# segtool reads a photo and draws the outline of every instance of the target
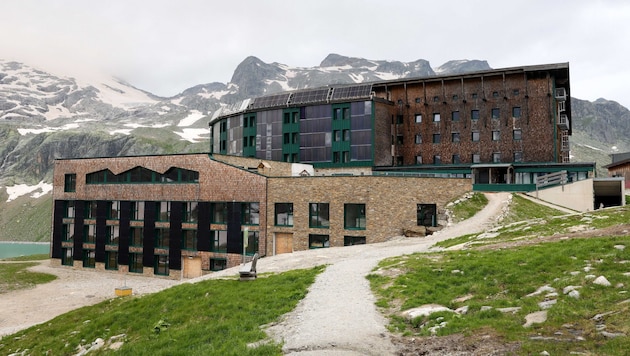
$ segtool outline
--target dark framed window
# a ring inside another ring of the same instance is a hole
[[[133,246],[139,247],[143,246],[143,236],[144,232],[143,231],[143,227],[131,227],[130,230],[130,245]]]
[[[107,202],[107,219],[112,220],[118,220],[120,217],[120,202],[118,201],[111,201]]]
[[[433,158],[433,164],[438,165],[442,163],[441,160],[441,156],[439,155],[434,155]]]
[[[513,107],[512,110],[512,117],[515,118],[520,118],[521,116],[521,107]]]
[[[314,228],[330,228],[329,213],[329,203],[309,203],[309,227]]]
[[[216,271],[223,270],[227,268],[227,259],[223,258],[210,258],[210,270],[212,271]]]
[[[437,226],[437,208],[436,204],[417,204],[417,226]]]
[[[499,119],[500,117],[500,109],[498,108],[492,108],[491,111],[491,118],[494,119]]]
[[[434,102],[438,102],[439,100],[439,96],[434,96],[433,99]]]
[[[213,230],[212,232],[211,230],[212,238],[212,246],[211,250],[214,252],[224,253],[227,252],[227,231],[223,230]]]
[[[333,140],[336,142],[340,142],[341,140],[341,130],[333,130]]]
[[[67,218],[74,218],[75,216],[75,201],[64,201],[64,217]]]
[[[133,273],[143,273],[143,266],[142,262],[143,256],[141,253],[130,253],[129,256],[129,271]]]
[[[422,157],[421,155],[417,155],[416,158],[416,164],[422,164]]]
[[[169,248],[170,238],[170,230],[167,228],[156,228],[155,231],[155,247],[158,248]]]
[[[70,174],[65,174],[64,179],[64,192],[76,192],[76,174],[72,173]]]
[[[460,119],[460,112],[458,111],[453,111],[451,115],[452,122],[453,121],[459,121]]]
[[[83,252],[83,267],[86,268],[95,268],[95,250],[91,249],[84,249]]]
[[[171,206],[170,202],[159,202],[156,206],[156,220],[159,221],[169,221],[170,219],[170,210]]]
[[[415,123],[421,123],[422,121],[422,114],[415,114]]]
[[[440,113],[433,113],[433,122],[440,122],[441,120],[441,118]]]
[[[480,132],[476,131],[473,131],[471,136],[472,136],[471,138],[472,142],[478,142],[480,139]]]
[[[422,142],[422,135],[420,134],[416,134],[415,137],[415,144],[421,144]]]
[[[251,202],[249,203],[242,203],[242,224],[247,225],[259,225],[259,202]]]
[[[495,141],[499,141],[500,139],[500,131],[496,130],[494,131],[492,131],[492,140]]]
[[[451,140],[453,143],[457,143],[460,142],[460,133],[455,133],[455,132],[451,134]]]
[[[106,244],[111,245],[118,245],[119,243],[119,226],[117,225],[107,225],[106,228]]]
[[[156,255],[155,257],[154,272],[155,275],[162,275],[166,276],[169,275],[169,262],[168,255]]]
[[[432,138],[432,142],[435,143],[440,143],[441,139],[441,135],[439,134],[433,134]]]
[[[522,133],[521,129],[517,129],[513,130],[513,139],[516,140],[521,140],[522,138]]]
[[[404,119],[403,115],[396,115],[396,124],[403,124],[404,120]]]
[[[452,156],[452,164],[459,164],[461,163],[461,159],[459,154],[455,154],[453,155]]]
[[[472,154],[472,163],[479,163],[481,162],[480,158],[480,154]]]
[[[472,92],[471,97],[474,99],[478,98],[478,94],[477,93],[473,93]]]
[[[183,207],[184,211],[183,212],[183,221],[188,222],[197,222],[198,220],[198,202],[194,201],[190,202],[186,202]]]
[[[212,208],[213,212],[212,217],[212,223],[221,224],[225,224],[227,221],[227,203],[225,202],[215,202],[217,203],[213,203]]]
[[[74,239],[74,224],[63,224],[62,227],[62,241],[73,241]]]
[[[192,229],[186,229],[182,230],[182,249],[186,250],[195,251],[197,250],[197,231]]]
[[[501,161],[501,153],[498,153],[494,152],[492,158],[493,156],[493,163],[500,163]]]
[[[105,268],[108,270],[117,270],[118,268],[118,252],[114,251],[106,251]]]
[[[520,93],[519,89],[514,89],[513,91],[513,95],[516,96],[518,96]]]
[[[85,204],[84,215],[85,219],[92,219],[96,218],[97,207],[96,206],[96,201],[86,201]]]
[[[500,96],[499,95],[498,91],[494,91],[492,94],[492,96],[496,98],[496,97]]]
[[[293,203],[275,203],[275,226],[293,226]]]
[[[346,246],[359,245],[366,244],[366,237],[364,236],[344,236],[344,246]]]
[[[66,266],[73,266],[73,249],[71,248],[62,248],[61,263]]]
[[[480,116],[479,110],[477,109],[473,110],[471,110],[471,119],[474,120],[479,120]]]
[[[309,248],[312,249],[323,248],[327,248],[330,246],[329,239],[329,235],[317,234],[309,234]]]
[[[136,221],[140,221],[144,220],[144,209],[145,203],[142,201],[134,201],[132,202],[131,203],[130,212],[131,214],[130,219]]]
[[[246,255],[251,256],[258,252],[259,244],[259,232],[257,231],[248,231],[245,249]]]
[[[514,152],[514,162],[523,162],[523,153],[521,151],[518,151]]]
[[[452,99],[453,101],[457,101],[458,99],[458,95],[454,94],[456,95],[452,95]]]
[[[344,229],[355,229],[362,230],[366,229],[366,204],[344,204]]]
[[[401,145],[404,143],[404,136],[400,134],[396,136],[396,144]]]

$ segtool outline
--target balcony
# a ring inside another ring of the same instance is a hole
[[[567,132],[570,128],[570,122],[569,124],[568,116],[565,114],[560,114],[558,121],[558,128],[561,130],[567,130]]]
[[[566,92],[565,88],[561,87],[557,87],[555,91],[555,97],[557,100],[564,101],[566,100]]]

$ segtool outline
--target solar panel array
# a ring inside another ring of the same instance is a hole
[[[280,94],[272,95],[268,96],[255,98],[253,104],[252,102],[251,108],[254,109],[267,108],[280,106],[287,105],[290,97],[292,93],[282,93]]]
[[[351,99],[366,98],[370,97],[372,90],[372,84],[364,84],[362,85],[349,86],[341,87],[336,87],[333,92],[332,99],[333,100]]]
[[[326,102],[328,98],[328,94],[330,90],[329,88],[322,88],[318,89],[315,89],[299,91],[293,93],[293,97],[291,100],[291,104],[304,104],[322,102]]]

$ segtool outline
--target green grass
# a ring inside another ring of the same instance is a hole
[[[593,316],[599,313],[613,312],[605,317],[606,331],[630,334],[628,294],[622,292],[627,290],[628,278],[622,274],[628,271],[628,265],[622,262],[630,260],[630,236],[619,236],[568,240],[506,250],[461,251],[427,255],[419,254],[394,258],[381,262],[379,269],[401,269],[404,273],[396,277],[386,277],[381,274],[372,274],[368,277],[378,300],[377,305],[391,313],[390,330],[407,336],[417,335],[426,336],[431,334],[429,328],[446,321],[447,325],[437,331],[437,336],[461,333],[469,335],[487,328],[494,329],[504,341],[521,343],[521,354],[538,354],[544,350],[552,354],[567,354],[574,351],[601,354],[622,354],[630,349],[630,337],[607,339],[598,333]],[[525,296],[545,284],[555,288],[559,294],[556,305],[549,309],[547,322],[524,329],[525,315],[540,310],[537,303],[545,300],[545,293],[532,297]],[[435,314],[409,321],[399,317],[397,311],[434,303],[454,309],[467,305],[470,311],[463,315],[447,312]],[[582,269],[589,264],[595,269],[589,273],[605,276],[614,287],[595,286]],[[579,286],[580,299],[573,299],[563,294],[562,289],[568,285]],[[498,312],[496,308],[504,307],[522,307],[516,314]],[[532,336],[550,337],[556,340],[532,341]],[[470,301],[454,302],[455,298],[472,295]],[[582,336],[586,339],[578,343],[572,333]],[[613,245],[626,245],[626,250],[617,250]],[[481,312],[481,306],[491,306],[491,310]],[[614,288],[619,282],[627,286],[621,288]],[[573,276],[572,271],[581,271]]]
[[[515,222],[540,218],[547,218],[555,216],[565,215],[567,214],[559,210],[542,205],[525,198],[518,194],[512,194],[512,199],[507,216],[503,219],[502,223],[507,224]]]
[[[42,197],[35,199],[31,198],[29,194],[18,198],[10,202],[6,202],[6,198],[2,199],[2,195],[7,196],[3,189],[0,189],[0,241],[21,241],[44,242],[50,241],[51,222],[52,210],[52,194],[47,194]]]
[[[468,199],[464,200],[457,204],[454,204],[451,209],[452,213],[452,218],[454,222],[459,222],[467,219],[473,216],[482,209],[488,204],[488,200],[483,193],[473,193],[472,197]]]
[[[37,265],[34,263],[28,263],[0,263],[0,294],[5,292],[34,287],[35,285],[49,282],[56,279],[56,276],[48,274],[27,271],[27,268]]]
[[[89,344],[97,338],[106,340],[116,335],[125,334],[124,344],[117,354],[126,355],[281,355],[281,345],[270,342],[254,348],[248,348],[247,344],[263,340],[267,337],[260,327],[277,320],[281,315],[292,310],[307,293],[307,289],[324,266],[303,270],[298,270],[273,275],[248,282],[241,282],[237,280],[210,280],[192,284],[182,284],[161,292],[140,297],[130,297],[111,299],[95,305],[81,308],[62,315],[48,322],[0,339],[0,354],[7,354],[26,349],[33,355],[71,355],[76,353],[77,346]],[[108,354],[107,350],[89,354]],[[169,326],[161,327],[157,332],[155,326]]]

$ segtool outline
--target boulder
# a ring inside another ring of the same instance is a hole
[[[408,227],[404,229],[403,230],[403,235],[406,237],[425,237],[427,234],[427,228],[424,226],[411,226],[413,227]]]

